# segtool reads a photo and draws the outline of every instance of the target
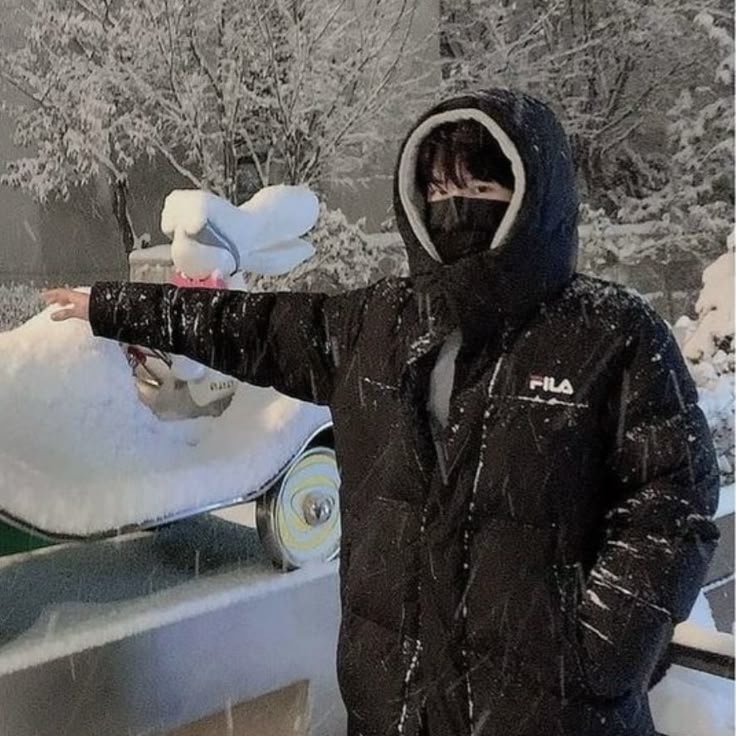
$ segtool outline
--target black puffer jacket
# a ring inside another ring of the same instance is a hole
[[[338,652],[338,672],[352,736],[403,734],[498,736],[646,736],[653,733],[646,684],[677,623],[689,614],[716,543],[717,531],[710,519],[717,502],[718,472],[712,441],[691,379],[670,330],[642,298],[620,286],[574,273],[576,201],[567,141],[549,108],[529,98],[502,91],[453,100],[432,111],[403,148],[397,179],[397,214],[409,254],[414,279],[392,279],[338,296],[293,293],[261,294],[181,290],[168,286],[100,283],[92,289],[91,320],[95,334],[184,354],[253,384],[273,386],[287,395],[331,406],[342,479],[343,544],[340,563],[343,616]],[[424,133],[436,123],[469,115],[489,126],[515,164],[516,193],[493,249],[468,265],[445,267],[432,258],[422,223],[421,201],[412,190],[414,149]],[[430,371],[456,316],[472,314],[486,327],[465,330],[453,387],[448,426],[435,445],[425,410]]]

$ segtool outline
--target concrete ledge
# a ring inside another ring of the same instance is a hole
[[[159,734],[278,691],[300,682],[308,684],[308,698],[302,700],[302,714],[295,699],[287,716],[308,735],[337,736],[345,731],[345,716],[335,678],[335,653],[339,620],[337,563],[332,563],[286,574],[275,571],[263,557],[254,530],[213,517],[204,517],[133,539],[62,547],[6,558],[0,569],[0,736],[56,736],[62,732],[79,736]]]

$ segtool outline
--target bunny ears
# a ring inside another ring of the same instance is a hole
[[[305,186],[274,185],[263,188],[249,200],[239,207],[216,195],[201,190],[175,190],[167,196],[161,216],[161,230],[172,239],[185,238],[199,245],[225,249],[231,254],[239,271],[242,262],[266,250],[279,253],[278,245],[297,239],[313,227],[319,217],[319,203],[316,196]]]

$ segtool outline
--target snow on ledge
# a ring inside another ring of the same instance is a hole
[[[676,626],[672,642],[677,644],[717,654],[733,657],[735,649],[734,636],[730,634],[713,630],[709,630],[687,621]]]

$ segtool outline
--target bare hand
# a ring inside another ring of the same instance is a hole
[[[53,289],[42,292],[42,297],[47,305],[57,304],[66,308],[57,311],[51,314],[51,319],[55,321],[61,321],[73,318],[89,320],[89,295],[85,293],[75,291],[68,289]]]

